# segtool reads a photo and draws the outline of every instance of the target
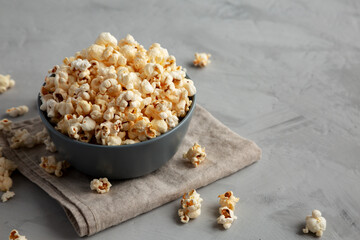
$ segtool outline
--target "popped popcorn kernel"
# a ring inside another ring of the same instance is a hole
[[[316,234],[317,237],[321,237],[326,229],[326,219],[324,218],[319,210],[313,210],[311,216],[306,216],[306,226],[303,230],[304,233],[308,233],[309,231]]]
[[[33,148],[37,143],[38,144],[36,137],[30,134],[27,129],[18,129],[13,132],[14,136],[10,139],[10,147],[14,149],[21,147]]]
[[[12,121],[5,118],[3,119],[1,119],[0,122],[0,131],[9,132],[13,131],[12,130]]]
[[[183,158],[188,160],[192,163],[194,167],[196,167],[204,161],[206,157],[205,148],[206,147],[202,148],[199,144],[195,143],[194,144],[188,151],[188,152],[183,154]]]
[[[10,108],[6,110],[6,112],[9,116],[14,117],[20,116],[23,115],[29,111],[28,107],[24,105],[20,105],[22,106],[14,107]]]
[[[2,202],[6,202],[10,199],[15,196],[15,193],[11,191],[6,191],[6,192],[2,194],[1,198]]]
[[[97,179],[93,179],[90,183],[90,188],[91,190],[95,190],[100,194],[106,193],[109,192],[111,186],[112,186],[110,182],[109,182],[107,178],[101,178]]]
[[[129,35],[119,41],[107,31],[100,34],[92,45],[75,54],[75,56],[64,59],[62,65],[57,65],[48,71],[49,75],[45,77],[45,82],[40,91],[41,104],[40,109],[45,111],[57,130],[73,139],[84,142],[106,145],[118,145],[131,144],[156,137],[176,127],[189,110],[192,104],[191,97],[196,94],[196,89],[192,80],[186,78],[186,72],[181,66],[177,66],[175,57],[170,55],[167,50],[156,43],[152,44],[147,50],[135,40],[133,36]]]
[[[10,240],[26,240],[28,239],[24,236],[20,235],[18,231],[14,229],[10,232],[9,239]]]
[[[38,165],[42,168],[48,173],[53,174],[58,177],[61,177],[63,174],[63,170],[69,167],[69,164],[65,161],[57,161],[55,157],[56,156],[50,155],[52,156],[45,156],[41,157],[41,163]]]
[[[10,75],[4,75],[0,74],[0,94],[3,93],[14,86],[15,85],[15,81],[13,79],[12,80]]]
[[[204,67],[206,66],[210,63],[212,62],[210,60],[211,54],[203,53],[195,53],[195,58],[193,62],[193,63],[195,66]]]
[[[8,170],[5,170],[4,174],[2,175],[0,175],[0,191],[6,192],[7,190],[8,192],[10,188],[11,188],[13,183],[11,177],[10,179],[10,174]]]
[[[237,218],[234,214],[235,208],[236,203],[240,200],[234,196],[232,191],[227,191],[227,192],[223,194],[218,196],[220,198],[219,202],[221,206],[219,209],[220,216],[216,219],[218,224],[223,224],[224,229],[228,229],[230,228],[232,224]]]
[[[200,196],[201,195],[197,193],[195,189],[194,189],[189,192],[184,194],[181,200],[181,206],[182,208],[178,210],[178,214],[182,223],[187,223],[190,219],[194,219],[201,215],[201,204],[203,200]]]

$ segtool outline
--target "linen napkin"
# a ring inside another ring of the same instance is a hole
[[[90,182],[92,178],[72,168],[65,170],[63,176],[59,178],[49,174],[39,167],[40,157],[53,154],[46,150],[43,144],[30,149],[25,148],[13,149],[9,148],[9,140],[2,134],[0,138],[0,146],[4,146],[3,153],[5,157],[16,162],[21,173],[40,187],[61,204],[79,236],[88,236],[149,211],[179,197],[190,190],[199,188],[238,171],[260,159],[262,150],[253,142],[239,136],[216,119],[206,110],[202,106],[197,105],[187,133],[178,151],[171,160],[159,169],[145,176],[133,179],[121,181],[111,181],[112,186],[109,193],[99,194],[90,190]],[[191,163],[184,160],[181,156],[196,142],[206,148],[207,158],[200,166],[194,168]],[[39,117],[29,120],[15,123],[13,129],[25,128],[34,134],[42,130],[44,126]]]

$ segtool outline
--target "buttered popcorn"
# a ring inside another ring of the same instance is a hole
[[[21,106],[15,107],[14,107],[7,109],[6,112],[9,116],[14,117],[20,116],[23,115],[29,111],[28,107],[24,105]]]
[[[9,240],[27,240],[27,238],[25,236],[21,235],[20,235],[18,231],[14,229],[14,230],[11,231],[9,236]]]
[[[210,60],[211,54],[203,53],[195,53],[195,58],[193,62],[193,63],[195,66],[204,67],[206,66],[210,63],[212,62]]]
[[[194,144],[194,145],[189,149],[187,153],[183,154],[183,158],[188,160],[192,163],[194,167],[196,167],[204,161],[206,157],[205,148],[206,147],[202,148],[199,144],[195,143]]]
[[[0,122],[0,131],[9,132],[11,132],[12,128],[12,121],[5,118],[3,119],[1,119]]]
[[[228,191],[228,192],[218,196],[220,198],[219,202],[221,206],[219,209],[219,213],[220,215],[217,219],[217,224],[222,224],[225,229],[229,229],[230,228],[232,224],[237,218],[234,214],[235,208],[236,203],[240,200],[234,196],[232,191]]]
[[[175,127],[186,114],[192,103],[190,97],[196,94],[196,89],[192,80],[186,78],[186,74],[182,67],[176,65],[176,59],[157,43],[152,44],[148,51],[130,35],[118,41],[109,33],[101,33],[91,46],[81,51],[76,53],[74,57],[64,58],[62,66],[56,66],[49,71],[49,75],[45,79],[45,83],[40,92],[42,104],[41,110],[46,111],[48,116],[55,125],[56,129],[74,139],[84,142],[96,143],[104,145],[119,145],[130,144],[156,137]]]
[[[57,161],[55,157],[56,156],[44,156],[42,157],[41,158],[41,163],[38,165],[42,168],[48,173],[53,174],[58,177],[61,177],[63,174],[63,170],[69,167],[69,164],[65,161]]]
[[[101,194],[109,192],[110,188],[112,185],[108,180],[107,178],[101,178],[99,179],[93,179],[90,183],[90,189],[93,190],[97,191],[100,195]]]
[[[181,206],[182,208],[178,210],[178,214],[182,223],[188,223],[189,220],[197,218],[201,213],[201,204],[203,200],[200,196],[201,195],[197,193],[195,189],[194,189],[189,192],[183,195],[183,196],[181,200]]]
[[[11,191],[6,191],[6,192],[2,194],[1,198],[2,202],[6,202],[10,199],[15,196],[15,193]]]

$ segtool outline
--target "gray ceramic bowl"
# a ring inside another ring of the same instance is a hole
[[[113,146],[108,146],[85,143],[72,139],[56,130],[50,122],[45,112],[40,110],[41,101],[38,95],[38,108],[41,119],[45,125],[53,142],[62,158],[70,163],[76,169],[86,174],[96,177],[106,177],[112,179],[125,179],[137,177],[145,175],[159,168],[172,158],[177,151],[182,140],[187,132],[196,104],[196,96],[190,97],[193,102],[187,114],[179,123],[176,127],[158,137],[141,142],[129,145]]]

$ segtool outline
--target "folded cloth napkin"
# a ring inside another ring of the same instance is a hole
[[[8,140],[3,134],[0,138],[0,146],[4,147],[3,152],[5,157],[16,162],[18,169],[22,174],[35,183],[61,204],[79,236],[91,235],[160,206],[179,197],[186,192],[202,187],[231,174],[260,159],[262,150],[253,142],[243,138],[233,132],[216,119],[205,109],[197,105],[186,136],[175,156],[159,169],[145,176],[128,180],[111,182],[113,186],[107,194],[98,194],[90,189],[89,185],[92,178],[72,168],[65,170],[64,175],[59,178],[44,171],[39,165],[41,156],[52,155],[46,150],[44,145],[39,145],[33,148],[10,149]],[[184,160],[181,156],[196,142],[206,148],[207,158],[200,166],[194,168],[191,163]],[[34,134],[42,130],[44,126],[39,117],[31,120],[15,123],[13,129],[25,128]]]

